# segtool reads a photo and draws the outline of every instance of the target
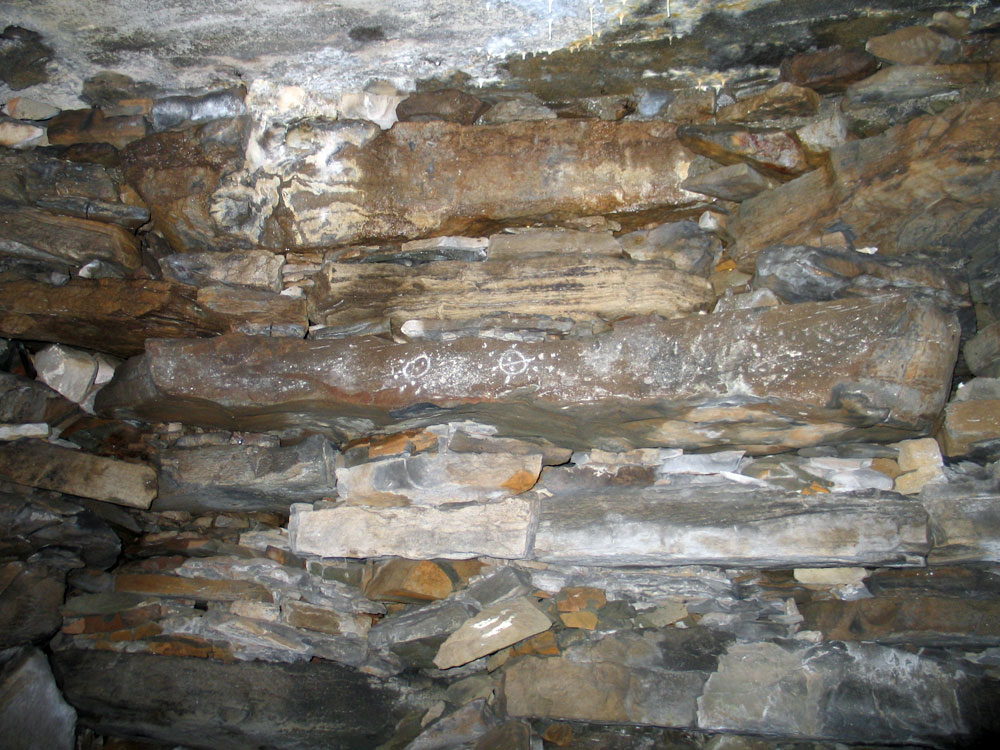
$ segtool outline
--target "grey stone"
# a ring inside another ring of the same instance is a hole
[[[187,124],[209,120],[238,117],[246,112],[244,100],[245,92],[242,88],[231,88],[212,92],[198,96],[179,96],[162,98],[154,101],[151,114],[154,131],[160,131]]]
[[[701,276],[707,276],[722,251],[722,244],[717,236],[700,228],[695,221],[681,221],[663,224],[652,229],[635,231],[618,237],[622,251],[629,257],[638,261],[665,260],[671,262],[678,270]]]
[[[36,31],[9,24],[0,35],[0,79],[12,89],[19,90],[49,81],[49,74],[46,69],[47,63],[51,60],[52,49],[42,41],[43,36]]]
[[[498,721],[484,699],[477,699],[432,723],[416,738],[406,746],[405,750],[457,750],[470,747],[497,725]]]
[[[0,651],[0,733],[5,747],[11,750],[72,750],[75,746],[76,711],[63,699],[44,654],[33,647]]]
[[[688,178],[681,184],[684,189],[735,202],[743,201],[777,185],[777,181],[763,175],[747,164],[741,163],[719,168],[703,174]]]
[[[98,373],[98,361],[88,353],[58,344],[54,344],[44,348],[35,355],[34,364],[40,380],[68,399],[78,404],[83,403]]]
[[[66,649],[54,654],[54,667],[69,701],[87,711],[95,731],[112,736],[142,736],[173,745],[210,746],[224,750],[241,750],[253,746],[268,746],[281,750],[293,750],[305,747],[339,747],[357,750],[374,747],[387,738],[403,710],[401,685],[391,680],[377,679],[349,666],[323,661],[290,664],[259,662],[224,663],[212,660]]]
[[[443,642],[433,662],[440,670],[463,665],[549,629],[553,625],[548,617],[539,610],[527,596],[505,600],[487,607],[464,623]]]
[[[892,65],[850,86],[845,94],[844,109],[849,110],[873,104],[890,104],[918,98],[946,94],[957,91],[967,86],[985,83],[988,76],[987,64],[956,64],[952,65]]]
[[[606,566],[696,564],[776,567],[780,566],[921,564],[928,551],[927,517],[922,507],[897,495],[872,492],[807,496],[732,483],[685,488],[624,489],[614,492],[591,491],[548,498],[541,502],[533,549],[536,560],[553,563]]]
[[[812,645],[788,643],[739,643],[730,646],[698,701],[698,727],[704,731],[757,732],[789,738],[816,738],[855,743],[911,743],[944,746],[976,741],[995,729],[995,719],[985,706],[996,700],[996,685],[953,657],[923,656],[876,644],[835,642]],[[748,691],[749,683],[758,687]]]
[[[222,253],[182,253],[169,255],[159,260],[160,266],[168,277],[179,282],[199,286],[215,283],[247,286],[277,292],[282,290],[282,268],[285,262],[283,255],[261,250]]]
[[[995,322],[980,329],[977,334],[966,342],[963,348],[965,358],[970,370],[979,377],[995,378],[1000,376],[1000,323]]]
[[[12,424],[44,423],[50,426],[54,426],[75,414],[79,413],[76,405],[57,392],[39,382],[8,372],[0,372],[0,423]]]
[[[371,557],[387,555],[417,559],[440,557],[461,559],[485,555],[502,558],[521,558],[526,555],[532,514],[530,501],[516,497],[491,503],[457,503],[439,507],[416,506],[379,508],[339,507],[295,512],[288,523],[292,551],[298,554],[315,554],[327,557]]]
[[[381,651],[390,651],[399,656],[412,666],[423,668],[434,667],[433,660],[440,646],[452,632],[456,631],[477,610],[473,605],[451,599],[434,603],[423,607],[387,617],[371,628],[368,635],[370,648]]]
[[[510,566],[505,566],[472,580],[460,596],[464,599],[469,598],[481,607],[486,607],[502,601],[527,594],[531,589],[531,579],[527,572],[518,568]]]
[[[659,476],[674,474],[715,474],[724,472],[737,473],[744,456],[744,451],[719,451],[719,452],[700,454],[684,454],[665,458],[656,471]]]
[[[996,480],[977,480],[969,478],[926,484],[920,492],[920,501],[927,511],[930,521],[930,533],[933,545],[927,560],[934,564],[955,564],[979,562],[1000,562],[1000,486]]]
[[[594,232],[563,228],[541,227],[530,227],[496,234],[489,236],[487,252],[489,258],[494,260],[523,258],[554,253],[569,255],[574,257],[595,255],[600,256],[617,257],[621,256],[622,248],[617,239],[609,232]]]
[[[45,565],[10,562],[0,566],[0,648],[37,643],[48,641],[62,625],[62,616],[59,610],[65,594],[62,572],[48,569]]]
[[[977,377],[958,386],[953,400],[958,402],[965,401],[992,400],[1000,400],[1000,378],[984,377]]]
[[[195,448],[172,448],[159,451],[159,493],[153,505],[154,510],[196,510],[200,511],[243,510],[267,510],[286,511],[291,503],[315,501],[334,495],[336,490],[335,464],[337,453],[333,446],[321,436],[311,436],[300,443],[285,447],[270,447],[246,445],[203,446]]]

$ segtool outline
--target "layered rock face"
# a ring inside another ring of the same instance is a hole
[[[593,97],[567,101],[451,90],[345,96],[340,118],[309,115],[300,93],[230,89],[182,97],[104,97],[92,111],[31,119],[54,147],[21,140],[0,152],[0,645],[0,731],[27,746],[245,748],[784,748],[985,746],[1000,733],[1000,379],[1000,273],[996,267],[1000,104],[991,85],[1000,56],[989,19],[941,14],[850,48],[831,47],[789,57],[761,81],[677,90],[661,101]]]

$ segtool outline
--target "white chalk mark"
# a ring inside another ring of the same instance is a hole
[[[416,357],[405,364],[402,370],[403,375],[407,378],[418,378],[426,374],[431,369],[431,362],[430,357],[426,354],[421,354]]]

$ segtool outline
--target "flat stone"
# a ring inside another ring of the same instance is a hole
[[[308,324],[304,302],[268,292],[228,288],[216,291],[210,288],[200,290],[164,281],[103,278],[99,279],[74,279],[59,287],[32,281],[0,281],[0,332],[18,338],[59,342],[127,357],[143,352],[147,339],[210,336],[220,333],[238,331],[255,334],[302,337]]]
[[[117,573],[115,577],[115,591],[120,592],[146,594],[171,598],[193,599],[204,601],[230,601],[245,600],[269,602],[273,600],[271,593],[263,586],[257,583],[241,580],[219,580],[204,578],[191,578],[171,575],[151,574],[133,574]]]
[[[804,618],[803,629],[821,631],[826,640],[849,641],[873,641],[888,644],[905,644],[930,647],[960,646],[968,649],[987,648],[1000,644],[1000,600],[981,600],[924,595],[906,592],[896,596],[882,596],[851,601],[815,601],[800,608]]]
[[[1000,489],[993,481],[953,480],[946,483],[938,482],[927,484],[921,492],[920,501],[929,515],[933,547],[928,557],[930,564],[957,564],[975,562],[1000,562]]]
[[[829,93],[843,91],[852,82],[866,77],[875,72],[879,64],[875,57],[861,50],[852,48],[846,49],[839,46],[835,46],[810,53],[804,53],[785,59],[781,65],[781,79],[795,84],[810,88],[820,93]]]
[[[442,645],[433,663],[439,668],[446,669],[463,665],[527,638],[549,629],[553,623],[526,597],[497,602],[462,624]]]
[[[340,507],[294,513],[288,523],[292,551],[298,554],[315,554],[326,557],[373,557],[387,555],[417,559],[441,557],[460,559],[481,556],[504,558],[522,558],[527,554],[528,532],[532,514],[530,501],[513,498],[487,504],[459,504],[437,507],[416,506],[383,508]]]
[[[875,104],[895,103],[957,91],[965,87],[985,83],[992,75],[988,63],[970,64],[930,65],[896,65],[888,66],[868,77],[851,85],[846,92],[843,107],[847,110]]]
[[[186,253],[170,255],[160,259],[160,264],[169,278],[182,283],[198,286],[214,283],[220,283],[245,286],[278,292],[282,290],[282,268],[285,262],[283,256],[263,250],[222,253]]]
[[[281,608],[283,619],[289,626],[334,635],[352,635],[364,637],[371,626],[371,617],[337,610],[301,601],[289,600],[282,603]]]
[[[371,747],[387,740],[400,716],[401,688],[396,682],[376,680],[354,668],[323,660],[312,663],[245,662],[234,664],[205,659],[67,649],[55,654],[55,670],[70,702],[91,707],[94,730],[104,734],[148,737],[172,745],[211,745],[222,750],[238,750],[251,746],[296,747]],[[171,695],[169,713],[162,712],[162,695]],[[100,681],[93,680],[95,673],[106,676]]]
[[[472,580],[462,594],[463,600],[471,600],[481,607],[487,607],[499,602],[528,594],[532,589],[530,576],[524,571],[518,568],[510,566],[505,566]]]
[[[816,91],[787,82],[782,82],[762,92],[720,108],[717,113],[718,122],[735,122],[740,123],[757,122],[785,117],[811,116],[817,113],[821,100]]]
[[[763,175],[745,163],[738,163],[711,171],[685,180],[682,184],[684,189],[736,202],[740,202],[776,186],[776,181]]]
[[[50,119],[59,113],[60,109],[42,101],[21,96],[9,98],[4,106],[4,112],[14,119],[40,121]]]
[[[425,122],[441,120],[470,126],[489,108],[489,104],[470,94],[454,89],[444,89],[439,91],[415,93],[402,100],[396,108],[396,116],[400,122]]]
[[[977,377],[958,385],[953,398],[953,402],[1000,400],[1000,378]]]
[[[0,116],[0,146],[16,149],[29,149],[38,146],[48,145],[45,128],[30,122],[25,122]]]
[[[944,422],[940,432],[941,444],[944,454],[950,457],[967,456],[971,458],[983,460],[995,460],[1000,454],[1000,400],[996,399],[951,401],[945,409]]]
[[[397,114],[398,105],[405,100],[407,96],[396,94],[394,87],[391,92],[376,92],[372,91],[354,92],[348,92],[341,94],[337,102],[338,110],[338,116],[343,119],[364,119],[375,123],[383,130],[388,129],[398,121]]]
[[[656,262],[636,263],[622,258],[592,257],[583,262],[577,256],[552,254],[526,262],[522,258],[474,263],[447,260],[412,269],[394,264],[329,264],[316,286],[309,293],[310,319],[330,325],[345,325],[388,316],[395,329],[412,319],[467,319],[494,313],[515,312],[519,315],[540,315],[578,319],[598,315],[609,320],[628,315],[657,314],[668,319],[678,317],[709,306],[713,298],[711,287],[704,279],[677,271],[671,265]]]
[[[911,26],[902,28],[887,34],[870,38],[866,45],[866,50],[881,60],[900,65],[924,65],[937,63],[950,54],[954,55],[960,46],[953,38],[925,26]]]
[[[171,510],[217,511],[226,510],[274,510],[285,513],[291,503],[316,501],[334,494],[337,483],[334,468],[337,452],[329,442],[320,436],[312,436],[297,444],[284,447],[270,447],[246,445],[205,446],[195,448],[169,448],[158,451],[159,493],[153,507],[156,511]]]
[[[0,423],[0,440],[9,441],[25,438],[48,438],[51,433],[51,429],[49,425],[45,423],[7,424]]]
[[[413,456],[394,457],[336,469],[338,496],[350,505],[439,505],[456,502],[489,500],[520,494],[530,489],[538,479],[542,458],[541,453],[520,456],[495,453],[483,455],[443,452],[435,454],[424,453]]]
[[[516,99],[499,102],[491,107],[478,118],[477,122],[482,125],[497,125],[510,122],[527,121],[554,120],[557,116],[556,112],[539,101],[535,102],[530,100]]]
[[[369,632],[369,645],[376,650],[389,650],[403,658],[408,664],[421,668],[434,668],[433,660],[443,642],[477,611],[471,604],[448,599],[413,610],[387,617],[374,626]]]
[[[33,440],[26,440],[0,445],[0,473],[21,484],[142,509],[148,508],[156,495],[156,474],[150,467],[89,454]]]
[[[876,492],[842,493],[817,496],[766,490],[735,483],[678,488],[625,488],[610,492],[588,491],[548,498],[541,502],[533,549],[535,560],[558,564],[612,566],[639,565],[720,565],[738,567],[800,567],[824,565],[877,565],[920,564],[929,549],[926,514],[919,504]]]
[[[697,726],[703,731],[758,732],[789,738],[814,738],[853,743],[938,743],[942,737],[952,741],[979,736],[993,720],[979,713],[981,705],[994,701],[992,684],[956,659],[925,657],[878,644],[833,642],[820,644],[736,643],[720,659],[718,671],[710,677],[698,702]],[[882,709],[887,705],[895,706],[890,714]],[[747,685],[757,685],[758,689],[748,690]],[[808,681],[803,667],[808,663]]]
[[[65,587],[62,574],[43,565],[22,563],[18,561],[0,565],[0,649],[33,643],[42,644],[49,640],[63,624],[60,607],[65,595]]]
[[[62,270],[77,270],[93,260],[105,262],[124,271],[137,268],[141,263],[137,238],[122,227],[108,223],[55,215],[38,209],[5,207],[0,209],[0,252],[19,258],[38,261]]]
[[[379,601],[395,601],[405,603],[439,600],[451,594],[454,587],[452,580],[441,566],[430,560],[417,560],[393,559],[380,566],[371,580],[365,587],[365,593],[368,598]]]
[[[124,148],[127,144],[145,137],[149,131],[149,125],[146,119],[140,115],[107,117],[100,109],[82,109],[80,110],[64,110],[48,121],[48,139],[50,144],[55,145],[69,146],[77,144],[108,143],[118,149]]]
[[[995,378],[1000,376],[1000,322],[984,326],[970,339],[963,345],[963,353],[970,370],[979,377]]]
[[[840,585],[857,584],[862,582],[868,574],[865,568],[855,567],[834,567],[830,568],[796,568],[793,573],[796,580],[807,585],[833,586]]]
[[[578,256],[596,256],[621,257],[622,247],[611,232],[599,232],[547,227],[531,227],[492,235],[488,239],[487,255],[492,260],[509,260],[555,253],[572,256],[575,262],[580,262]]]
[[[798,175],[808,170],[804,151],[794,136],[785,131],[773,129],[758,129],[752,130],[732,125],[686,125],[678,128],[677,137],[682,144],[692,151],[726,165],[743,162],[762,171],[780,175]]]
[[[431,721],[424,731],[406,746],[407,750],[446,750],[450,748],[479,748],[479,742],[499,721],[485,699],[477,699],[442,717],[433,719],[425,718],[424,721]]]
[[[41,747],[50,750],[71,750],[76,746],[75,739],[77,714],[61,695],[45,655],[34,647],[5,651],[0,657],[0,736],[4,737],[4,745],[11,750],[34,750]]]
[[[943,406],[956,353],[958,329],[953,317],[928,304],[890,295],[868,299],[789,305],[665,321],[638,319],[617,324],[613,332],[590,339],[517,344],[481,339],[397,345],[374,339],[318,341],[230,336],[202,341],[148,340],[144,356],[126,362],[97,396],[96,411],[104,416],[257,431],[307,426],[353,436],[406,417],[425,424],[467,418],[498,426],[500,435],[535,435],[566,446],[610,442],[691,448],[729,446],[768,451],[844,439],[890,440],[916,436],[930,429]]]
[[[448,122],[401,122],[386,132],[362,121],[295,123],[283,135],[261,134],[258,148],[242,169],[228,175],[216,190],[206,181],[217,229],[240,242],[290,249],[424,237],[437,234],[473,234],[493,222],[515,218],[520,224],[535,219],[636,212],[663,206],[682,207],[694,204],[698,199],[679,187],[692,158],[676,139],[674,126],[663,122],[556,120],[470,127]],[[162,218],[174,224],[190,224],[187,215],[197,207],[199,224],[206,191],[201,189],[188,208],[175,204],[179,213]],[[315,177],[302,182],[302,170],[337,144],[345,144]],[[150,171],[144,154],[144,169],[154,190],[157,176]],[[139,190],[149,205],[156,204],[151,195]],[[248,200],[256,207],[248,217]]]
[[[637,261],[661,260],[671,262],[678,270],[705,277],[722,252],[722,244],[716,235],[701,228],[693,220],[662,224],[651,229],[632,232],[618,237],[621,250],[630,258]]]

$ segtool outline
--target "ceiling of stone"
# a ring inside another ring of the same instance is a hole
[[[462,0],[215,0],[210,4],[199,0],[3,0],[3,22],[38,31],[53,52],[48,82],[35,87],[31,94],[59,106],[79,106],[83,81],[101,70],[115,70],[169,92],[264,79],[281,84],[296,84],[319,96],[361,89],[375,80],[386,80],[404,92],[430,80],[457,80],[469,87],[529,89],[548,97],[571,91],[582,94],[617,93],[639,81],[689,81],[729,70],[774,66],[789,51],[858,39],[943,8],[973,13],[992,4],[982,0],[960,3],[925,0],[877,0],[863,4],[839,0]]]

